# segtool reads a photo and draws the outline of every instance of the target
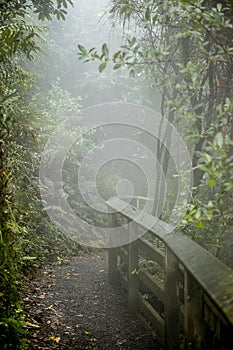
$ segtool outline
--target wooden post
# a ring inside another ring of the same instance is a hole
[[[108,275],[109,283],[115,285],[119,283],[119,273],[117,263],[117,248],[112,247],[113,245],[114,247],[113,237],[112,239],[110,232],[109,235],[109,246],[113,248],[111,248],[108,249]],[[109,213],[109,227],[116,227],[116,214],[114,213]]]
[[[132,314],[137,314],[138,310],[138,277],[137,273],[138,269],[138,249],[137,245],[135,241],[131,242],[133,243],[129,243],[128,250],[128,311]],[[129,240],[136,238],[135,231],[137,228],[136,224],[134,222],[130,222],[129,225]]]
[[[179,338],[180,329],[179,320],[179,298],[178,291],[179,269],[179,262],[176,257],[168,247],[166,247],[165,264],[165,306],[164,304],[165,310],[165,350],[176,350],[180,349]]]
[[[204,332],[203,297],[203,293],[199,285],[196,280],[192,277],[190,273],[186,271],[185,274],[185,290],[184,288],[185,294],[185,306],[184,325],[185,339],[186,345],[185,349],[199,350],[203,349],[202,344],[203,346]]]

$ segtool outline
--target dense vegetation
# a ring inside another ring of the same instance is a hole
[[[233,89],[233,8],[232,1],[198,0],[191,1],[123,0],[112,0],[110,15],[113,22],[120,22],[125,28],[125,43],[112,56],[105,43],[100,54],[95,49],[90,51],[79,44],[79,57],[91,61],[99,61],[100,76],[92,70],[85,72],[75,86],[69,86],[76,63],[69,61],[71,52],[78,43],[72,32],[72,28],[63,30],[62,23],[67,14],[67,7],[72,5],[72,0],[0,0],[0,198],[0,349],[27,349],[24,334],[25,321],[21,301],[22,282],[25,275],[49,260],[58,263],[68,254],[76,252],[79,246],[61,234],[50,222],[41,202],[38,185],[38,176],[40,157],[44,144],[56,125],[68,115],[78,111],[82,103],[88,105],[114,99],[144,103],[156,108],[158,92],[162,95],[161,111],[177,128],[185,139],[194,160],[194,185],[189,206],[181,227],[192,237],[231,267],[233,252],[232,234],[233,218],[232,206],[233,166],[233,135],[232,131],[233,105],[232,99]],[[46,53],[53,62],[53,72],[46,66]],[[56,37],[60,40],[64,50],[57,47],[53,50]],[[105,73],[109,64],[114,66],[110,78]],[[131,80],[126,79],[124,67],[128,67]],[[87,138],[84,153],[93,140]],[[65,47],[71,38],[73,48]],[[123,71],[120,80],[114,73]],[[166,161],[163,168],[166,174],[167,166]],[[113,179],[109,179],[111,192]],[[82,95],[83,101],[76,95]],[[72,167],[78,165],[71,162]],[[84,32],[83,37],[89,36]]]
[[[61,111],[52,107],[58,99],[59,89],[50,87],[53,92],[45,98],[37,83],[33,69],[29,70],[30,62],[38,55],[44,55],[41,51],[44,36],[46,32],[45,22],[41,24],[36,18],[49,20],[54,17],[64,20],[67,6],[71,1],[35,1],[1,0],[0,5],[0,58],[0,114],[1,126],[0,149],[0,256],[0,349],[21,349],[26,348],[26,341],[23,335],[25,322],[21,302],[21,294],[23,283],[23,276],[42,265],[44,261],[61,261],[63,257],[78,249],[77,245],[64,237],[52,226],[46,215],[41,202],[38,185],[38,174],[40,155],[43,145]],[[77,108],[77,100],[72,100],[68,94],[63,93],[63,111],[69,104],[69,109]],[[53,108],[53,121],[50,115],[49,108]],[[49,123],[50,128],[46,127]]]
[[[126,28],[131,28],[131,33],[126,34],[125,44],[120,47],[115,53],[111,54],[106,44],[103,45],[101,54],[94,48],[90,50],[79,44],[79,58],[88,61],[100,61],[99,71],[103,72],[110,63],[115,71],[123,67],[128,67],[130,76],[135,78],[144,77],[144,82],[149,86],[159,89],[162,95],[161,114],[174,124],[186,141],[193,159],[194,185],[191,195],[191,201],[181,227],[193,238],[230,266],[233,266],[232,253],[232,227],[233,223],[232,200],[233,149],[232,118],[233,106],[232,102],[233,86],[233,23],[232,18],[233,6],[231,1],[205,0],[185,1],[163,1],[151,0],[145,1],[113,0],[110,12],[113,19],[122,22]],[[166,152],[162,151],[159,157],[164,173],[167,174]]]

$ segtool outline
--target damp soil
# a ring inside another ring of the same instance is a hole
[[[107,349],[158,350],[163,349],[156,331],[147,322],[140,318],[134,318],[127,312],[126,297],[120,286],[109,285],[107,273],[107,254],[101,251],[96,253],[81,254],[80,256],[71,258],[64,266],[45,266],[37,275],[27,281],[24,298],[28,335],[29,350],[65,349],[63,350],[94,349],[103,350]]]

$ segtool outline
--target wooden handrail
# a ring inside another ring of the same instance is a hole
[[[164,243],[165,249],[161,250],[143,237],[139,238],[123,249],[119,247],[109,249],[109,278],[112,283],[124,282],[128,296],[129,312],[142,314],[158,329],[167,350],[182,349],[195,349],[199,350],[206,349],[231,349],[233,340],[233,271],[200,246],[180,232],[175,232],[173,227],[130,205],[125,206],[125,202],[115,197],[107,202],[108,207],[115,210],[116,214],[111,214],[111,225],[117,221],[117,214],[125,217],[129,221],[129,238],[132,232],[141,228],[148,232],[156,239]],[[142,256],[149,258],[156,264],[155,270],[158,270],[159,280],[155,271],[154,275],[139,266]],[[149,293],[151,300],[146,300],[142,296]]]

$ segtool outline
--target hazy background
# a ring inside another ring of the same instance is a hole
[[[101,0],[97,1],[89,0],[74,0],[74,7],[69,7],[67,16],[65,21],[60,21],[54,20],[45,24],[50,28],[48,32],[44,34],[44,40],[43,48],[45,52],[44,56],[40,55],[33,63],[34,70],[38,78],[40,85],[44,91],[49,90],[55,82],[63,89],[75,97],[81,96],[81,105],[85,107],[105,102],[116,101],[126,101],[133,102],[150,106],[157,110],[160,108],[160,101],[159,94],[155,89],[145,85],[142,78],[138,75],[135,79],[131,79],[126,69],[112,70],[112,66],[110,63],[104,72],[100,73],[98,71],[99,62],[93,62],[85,63],[79,60],[77,55],[78,49],[77,45],[80,44],[84,46],[88,49],[95,47],[100,51],[103,43],[107,43],[111,52],[114,53],[123,44],[126,33],[135,34],[135,29],[127,28],[122,28],[119,23],[113,23],[109,15],[109,0]]]

